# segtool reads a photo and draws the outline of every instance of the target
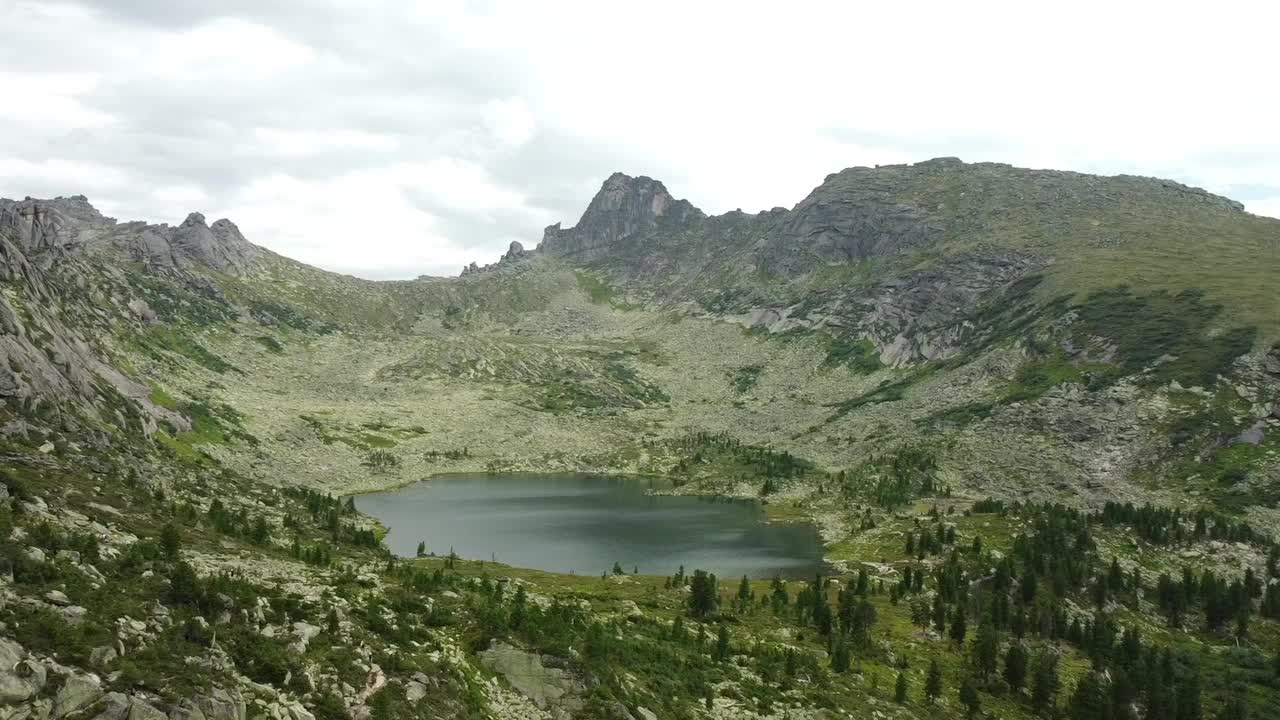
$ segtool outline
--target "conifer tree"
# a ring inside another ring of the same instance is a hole
[[[931,661],[926,679],[925,690],[925,694],[930,704],[933,704],[941,694],[942,690],[942,675],[940,667],[936,659]]]

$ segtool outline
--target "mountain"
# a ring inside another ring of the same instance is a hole
[[[1175,686],[1218,711],[1239,700],[1261,717],[1280,712],[1280,686],[1266,668],[1280,647],[1277,533],[1280,516],[1280,221],[1248,214],[1239,203],[1163,179],[1087,175],[942,158],[911,165],[848,169],[831,175],[793,208],[709,216],[652,178],[612,174],[573,227],[549,226],[535,250],[515,242],[498,262],[450,277],[376,283],[307,266],[250,243],[233,222],[192,213],[177,227],[107,219],[82,196],[0,203],[0,564],[7,570],[0,624],[0,710],[8,717],[292,717],[655,717],[703,717],[709,692],[715,717],[831,717],[830,708],[894,717],[961,714],[955,690],[972,672],[980,698],[1003,717],[1030,717],[1034,700],[959,662],[940,631],[960,616],[997,634],[1001,658],[1014,646],[1061,663],[1064,711],[1096,683]],[[677,632],[670,621],[685,614],[684,578],[578,579],[448,558],[390,561],[375,523],[339,497],[461,471],[577,471],[662,476],[680,493],[759,498],[775,521],[806,519],[819,526],[837,584],[749,582],[743,600],[722,599],[733,662]],[[949,694],[935,706],[919,698],[929,660],[941,658]],[[1124,712],[1175,717],[1153,697],[1136,691]],[[888,699],[900,672],[912,691],[905,705]],[[855,654],[862,673],[835,669],[840,652]]]

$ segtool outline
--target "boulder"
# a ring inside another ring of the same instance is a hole
[[[61,613],[64,619],[68,624],[75,625],[83,622],[88,613],[87,609],[81,606],[75,605],[71,605],[61,609]]]
[[[46,685],[46,670],[44,666],[28,656],[26,650],[19,644],[11,640],[0,638],[0,704],[16,704],[27,700],[37,695]]]
[[[416,704],[428,695],[428,687],[424,684],[416,680],[411,680],[406,685],[405,693],[407,701],[411,704]]]
[[[168,720],[167,716],[162,712],[146,701],[138,697],[134,697],[130,704],[126,720]]]
[[[111,692],[104,696],[90,708],[90,716],[95,720],[126,720],[130,710],[130,697],[121,692]]]
[[[57,590],[52,590],[47,592],[44,597],[47,602],[60,606],[68,606],[72,604],[69,598],[64,592]]]
[[[97,676],[73,674],[67,677],[55,697],[52,716],[55,720],[90,705],[98,700],[104,694]]]
[[[299,621],[293,623],[292,627],[293,633],[302,647],[304,652],[309,642],[320,634],[322,629],[318,626]]]
[[[217,688],[207,695],[197,697],[193,699],[193,705],[200,710],[206,720],[245,720],[246,714],[246,705],[244,699],[239,692],[229,692],[221,688]]]
[[[184,700],[170,710],[169,716],[169,720],[207,720],[200,709],[194,705],[190,700]]]
[[[545,709],[549,706],[575,700],[585,689],[582,683],[568,671],[562,668],[546,666],[542,655],[530,653],[505,643],[495,641],[488,650],[479,653],[481,662],[489,669],[504,676],[510,685],[540,708]]]
[[[91,666],[99,668],[103,668],[116,660],[118,656],[116,649],[110,646],[98,646],[91,651],[89,661]]]
[[[656,714],[644,707],[639,706],[635,708],[635,714],[638,718],[638,720],[659,720]]]

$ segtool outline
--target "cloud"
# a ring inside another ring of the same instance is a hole
[[[1280,7],[1232,1],[1210,14],[1171,2],[1078,2],[1069,14],[1027,3],[790,4],[784,8],[738,3],[649,3],[644,11],[590,2],[411,4],[382,0],[354,5],[336,0],[117,0],[98,2],[0,1],[10,31],[0,49],[0,84],[9,100],[0,115],[0,196],[86,194],[105,211],[124,219],[178,222],[191,210],[231,217],[253,241],[319,266],[378,278],[454,273],[467,261],[492,262],[513,238],[534,245],[546,223],[574,223],[602,180],[615,170],[655,177],[708,212],[793,205],[830,173],[848,166],[917,161],[940,155],[1094,172],[1166,176],[1240,198],[1253,211],[1280,215],[1272,185],[1280,174],[1280,96],[1269,92],[1272,38]]]

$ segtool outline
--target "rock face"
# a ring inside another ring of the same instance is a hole
[[[700,220],[706,216],[686,200],[675,200],[661,182],[644,176],[634,178],[621,173],[615,173],[607,179],[584,213],[577,225],[563,230],[558,223],[546,229],[539,249],[548,254],[580,263],[588,263],[618,249],[619,244],[639,242],[648,234],[659,229],[676,230]]]
[[[247,241],[233,223],[223,218],[208,226],[200,213],[191,213],[180,226],[154,225],[138,222],[120,223],[99,213],[83,195],[42,200],[28,198],[19,202],[0,198],[0,235],[7,235],[29,259],[35,259],[56,251],[85,254],[116,253],[151,267],[188,270],[207,269],[234,275],[242,275],[252,271],[259,249]]]
[[[582,704],[580,696],[586,689],[579,680],[563,668],[550,666],[544,663],[544,656],[527,652],[505,643],[495,641],[489,649],[480,653],[481,662],[490,669],[506,678],[510,685],[541,708],[556,707],[572,711],[580,708]]]
[[[204,215],[192,212],[183,223],[174,231],[172,243],[174,262],[179,265],[188,264],[198,265],[234,275],[241,275],[250,271],[257,251],[243,236],[235,224],[225,219],[218,220],[211,227],[206,225]]]

